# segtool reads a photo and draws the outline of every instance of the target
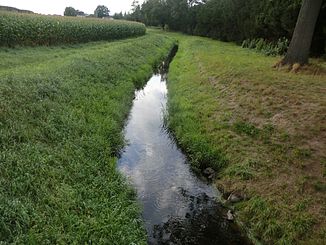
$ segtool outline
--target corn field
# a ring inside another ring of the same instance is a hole
[[[143,35],[146,33],[146,29],[144,25],[140,23],[134,22],[111,20],[107,20],[92,18],[63,17],[59,16],[49,16],[29,14],[23,14],[3,12],[0,11],[0,46],[6,46],[10,47],[19,45],[20,46],[27,46],[50,45],[73,43],[83,43],[92,41],[111,40]]]

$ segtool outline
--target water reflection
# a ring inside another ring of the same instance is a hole
[[[198,178],[191,172],[184,156],[164,129],[163,118],[167,100],[167,89],[164,75],[154,75],[148,82],[145,88],[136,92],[133,106],[128,123],[125,129],[125,136],[129,143],[125,148],[119,160],[119,168],[130,180],[137,191],[138,196],[143,206],[143,216],[149,236],[148,243],[153,244],[214,244],[223,242],[218,244],[234,244],[234,240],[229,237],[237,237],[236,241],[241,240],[237,230],[225,220],[218,205],[214,200],[217,194],[216,190],[206,183]]]

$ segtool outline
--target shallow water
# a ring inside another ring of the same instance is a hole
[[[218,195],[218,191],[206,182],[200,179],[192,172],[185,156],[178,148],[164,126],[164,114],[166,110],[167,94],[165,75],[156,74],[150,79],[144,89],[136,91],[133,105],[128,122],[125,128],[125,137],[129,144],[125,148],[118,162],[118,167],[128,178],[136,190],[139,199],[143,207],[143,217],[148,235],[148,244],[247,244],[246,238],[242,237],[235,224],[226,220],[225,211],[215,199]]]

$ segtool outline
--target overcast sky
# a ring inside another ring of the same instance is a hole
[[[47,0],[0,0],[0,5],[7,6],[15,7],[21,9],[30,10],[36,13],[49,14],[58,14],[63,15],[65,7],[70,6],[89,14],[93,13],[97,5],[104,5],[108,7],[111,14],[115,13],[124,12],[128,12],[131,8],[131,4],[133,0],[53,0],[55,1]],[[139,0],[140,4],[144,0]]]

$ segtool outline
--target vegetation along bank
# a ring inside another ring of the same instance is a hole
[[[210,166],[217,171],[216,185],[223,191],[226,199],[233,193],[233,199],[244,200],[234,204],[239,218],[256,238],[266,244],[295,244],[299,243],[322,244],[326,241],[326,220],[325,209],[326,205],[325,124],[326,100],[325,86],[326,76],[325,72],[326,66],[323,60],[311,59],[312,64],[297,73],[271,68],[281,57],[267,57],[262,54],[232,44],[212,40],[205,38],[174,34],[169,34],[179,40],[179,50],[170,67],[168,79],[169,99],[168,109],[169,113],[167,123],[182,148],[188,155],[195,169],[202,171]]]
[[[100,42],[67,46],[26,48],[0,48],[0,214],[0,242],[20,244],[67,244],[71,243],[86,244],[145,244],[146,236],[140,217],[140,211],[133,192],[116,169],[116,155],[124,143],[122,132],[123,125],[132,103],[135,87],[141,86],[153,69],[169,52],[174,42],[172,38],[154,34],[148,34],[142,37],[112,42]]]
[[[122,18],[132,20],[140,21],[149,26],[159,26],[165,29],[176,31],[180,31],[189,34],[203,36],[225,41],[232,41],[240,44],[244,42],[244,47],[248,47],[252,48],[258,46],[257,49],[261,50],[266,54],[271,55],[284,54],[291,39],[293,34],[300,9],[304,1],[300,0],[202,0],[166,0],[162,1],[154,0],[148,0],[140,4],[137,0],[133,8],[132,13],[123,15],[115,15],[116,18]],[[323,1],[318,17],[313,35],[310,52],[312,55],[319,56],[325,54],[326,27],[326,2]],[[307,1],[317,5],[321,0]],[[306,17],[305,21],[310,21]],[[308,16],[314,15],[310,13]]]

